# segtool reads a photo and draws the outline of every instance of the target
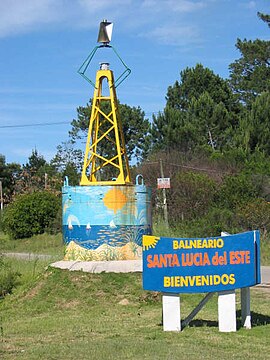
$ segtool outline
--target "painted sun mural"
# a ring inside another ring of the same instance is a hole
[[[115,215],[119,209],[120,211],[126,204],[128,200],[127,197],[122,191],[115,187],[114,187],[108,191],[105,195],[103,200],[104,204],[107,208],[107,209],[111,209],[114,211]]]
[[[103,260],[113,260],[140,259],[142,255],[142,236],[151,234],[151,193],[150,189],[143,185],[136,185],[132,186],[64,186],[62,190],[63,212],[63,237],[66,244],[65,260],[82,260],[86,261]]]

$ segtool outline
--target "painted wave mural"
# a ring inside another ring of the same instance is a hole
[[[65,260],[114,260],[137,259],[141,258],[142,254],[142,235],[151,235],[151,193],[150,189],[143,185],[136,185],[132,186],[64,186],[62,189],[63,213],[63,237],[66,244],[66,249]]]

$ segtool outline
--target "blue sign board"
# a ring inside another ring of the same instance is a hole
[[[143,288],[146,290],[158,291],[172,293],[187,293],[210,292],[221,291],[253,286],[260,283],[260,242],[259,231],[250,231],[248,232],[225,236],[205,238],[170,238],[150,236],[145,235],[143,238]]]

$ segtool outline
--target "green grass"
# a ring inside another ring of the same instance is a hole
[[[30,238],[14,240],[8,238],[8,236],[0,232],[0,252],[13,252],[24,253],[45,254],[60,258],[64,256],[64,246],[61,234],[54,235],[46,234],[36,235]]]
[[[147,292],[142,290],[140,274],[91,274],[79,272],[71,272],[49,268],[44,272],[36,263],[35,274],[33,262],[26,270],[21,262],[21,269],[27,273],[27,281],[12,294],[0,302],[0,359],[9,359],[92,359],[219,359],[270,359],[270,336],[270,290],[252,289],[253,328],[249,330],[241,329],[234,333],[219,333],[217,321],[217,298],[215,297],[207,304],[192,323],[180,333],[163,332],[161,323],[161,303],[160,294]],[[182,317],[186,317],[203,296],[202,294],[192,295],[181,295],[181,305]],[[237,300],[239,308],[239,294]]]
[[[268,266],[270,266],[270,239],[269,237],[267,238],[262,238],[261,241],[260,251],[261,253],[261,265]]]
[[[270,306],[270,289],[251,288],[251,303],[253,327],[250,331],[240,327],[236,333],[219,333],[217,319],[217,296],[213,297],[186,329],[180,333],[163,332],[161,321],[161,297],[159,293],[142,291],[141,274],[93,274],[78,272],[69,272],[48,267],[50,260],[25,261],[11,258],[6,260],[12,265],[13,270],[21,273],[20,284],[13,293],[0,300],[0,359],[7,360],[20,359],[24,360],[41,359],[52,360],[56,359],[71,360],[100,359],[214,359],[270,359]],[[27,252],[50,254],[62,259],[64,248],[60,235],[54,236],[45,234],[29,239],[11,241],[0,233],[0,251]],[[182,294],[181,299],[181,314],[183,319],[191,312],[204,295],[200,294]],[[264,240],[261,249],[264,264],[269,264],[269,242]],[[156,229],[156,233],[163,236],[185,236],[174,230]],[[237,291],[237,307],[240,308],[240,297]]]
[[[27,260],[27,261],[15,258],[11,258],[5,257],[5,263],[9,265],[12,270],[20,275],[18,279],[19,283],[18,289],[16,289],[16,293],[22,292],[30,286],[31,287],[34,281],[38,279],[40,275],[44,273],[45,269],[49,266],[52,260],[48,259],[44,260],[45,259],[39,259],[37,258],[33,260]]]

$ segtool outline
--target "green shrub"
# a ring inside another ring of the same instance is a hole
[[[255,149],[254,153],[251,154],[248,160],[245,165],[245,171],[254,174],[258,174],[265,175],[269,176],[270,172],[270,165],[269,156],[262,152],[257,149]]]
[[[2,298],[6,295],[9,294],[18,283],[18,280],[20,275],[19,273],[12,270],[9,264],[5,258],[1,255],[0,256],[0,298]]]
[[[175,221],[183,220],[181,221],[196,219],[205,215],[213,204],[214,197],[216,192],[216,185],[215,181],[205,174],[196,173],[191,171],[189,172],[179,172],[172,180],[172,189],[168,195],[168,207],[170,220]]]
[[[223,169],[241,170],[245,167],[248,157],[248,155],[243,149],[239,148],[232,148],[222,152],[217,150],[212,152],[211,156],[210,157],[213,162],[214,160],[214,163],[219,164],[220,168]]]
[[[48,225],[45,230],[45,232],[51,235],[55,235],[61,233],[62,231],[62,207],[59,207],[59,208],[55,216],[55,218],[51,219],[50,223]]]
[[[201,237],[206,236],[219,236],[223,230],[224,231],[230,233],[236,233],[242,230],[236,220],[235,213],[229,209],[224,208],[212,207],[206,216],[202,218],[197,222],[196,226],[198,230],[196,235]]]
[[[61,206],[60,199],[54,194],[47,191],[40,192],[36,192],[29,194],[24,194],[17,197],[5,210],[3,218],[3,230],[11,237],[15,239],[30,237],[37,234],[42,234],[54,221]]]
[[[270,203],[262,199],[255,199],[244,206],[239,210],[238,214],[239,222],[243,228],[243,229],[248,230],[253,230],[258,229],[264,234],[270,231]]]
[[[235,209],[240,206],[259,196],[260,192],[259,186],[255,184],[252,180],[251,176],[244,174],[240,174],[238,175],[231,175],[225,177],[218,193],[217,202],[220,206],[225,207],[231,209]]]

